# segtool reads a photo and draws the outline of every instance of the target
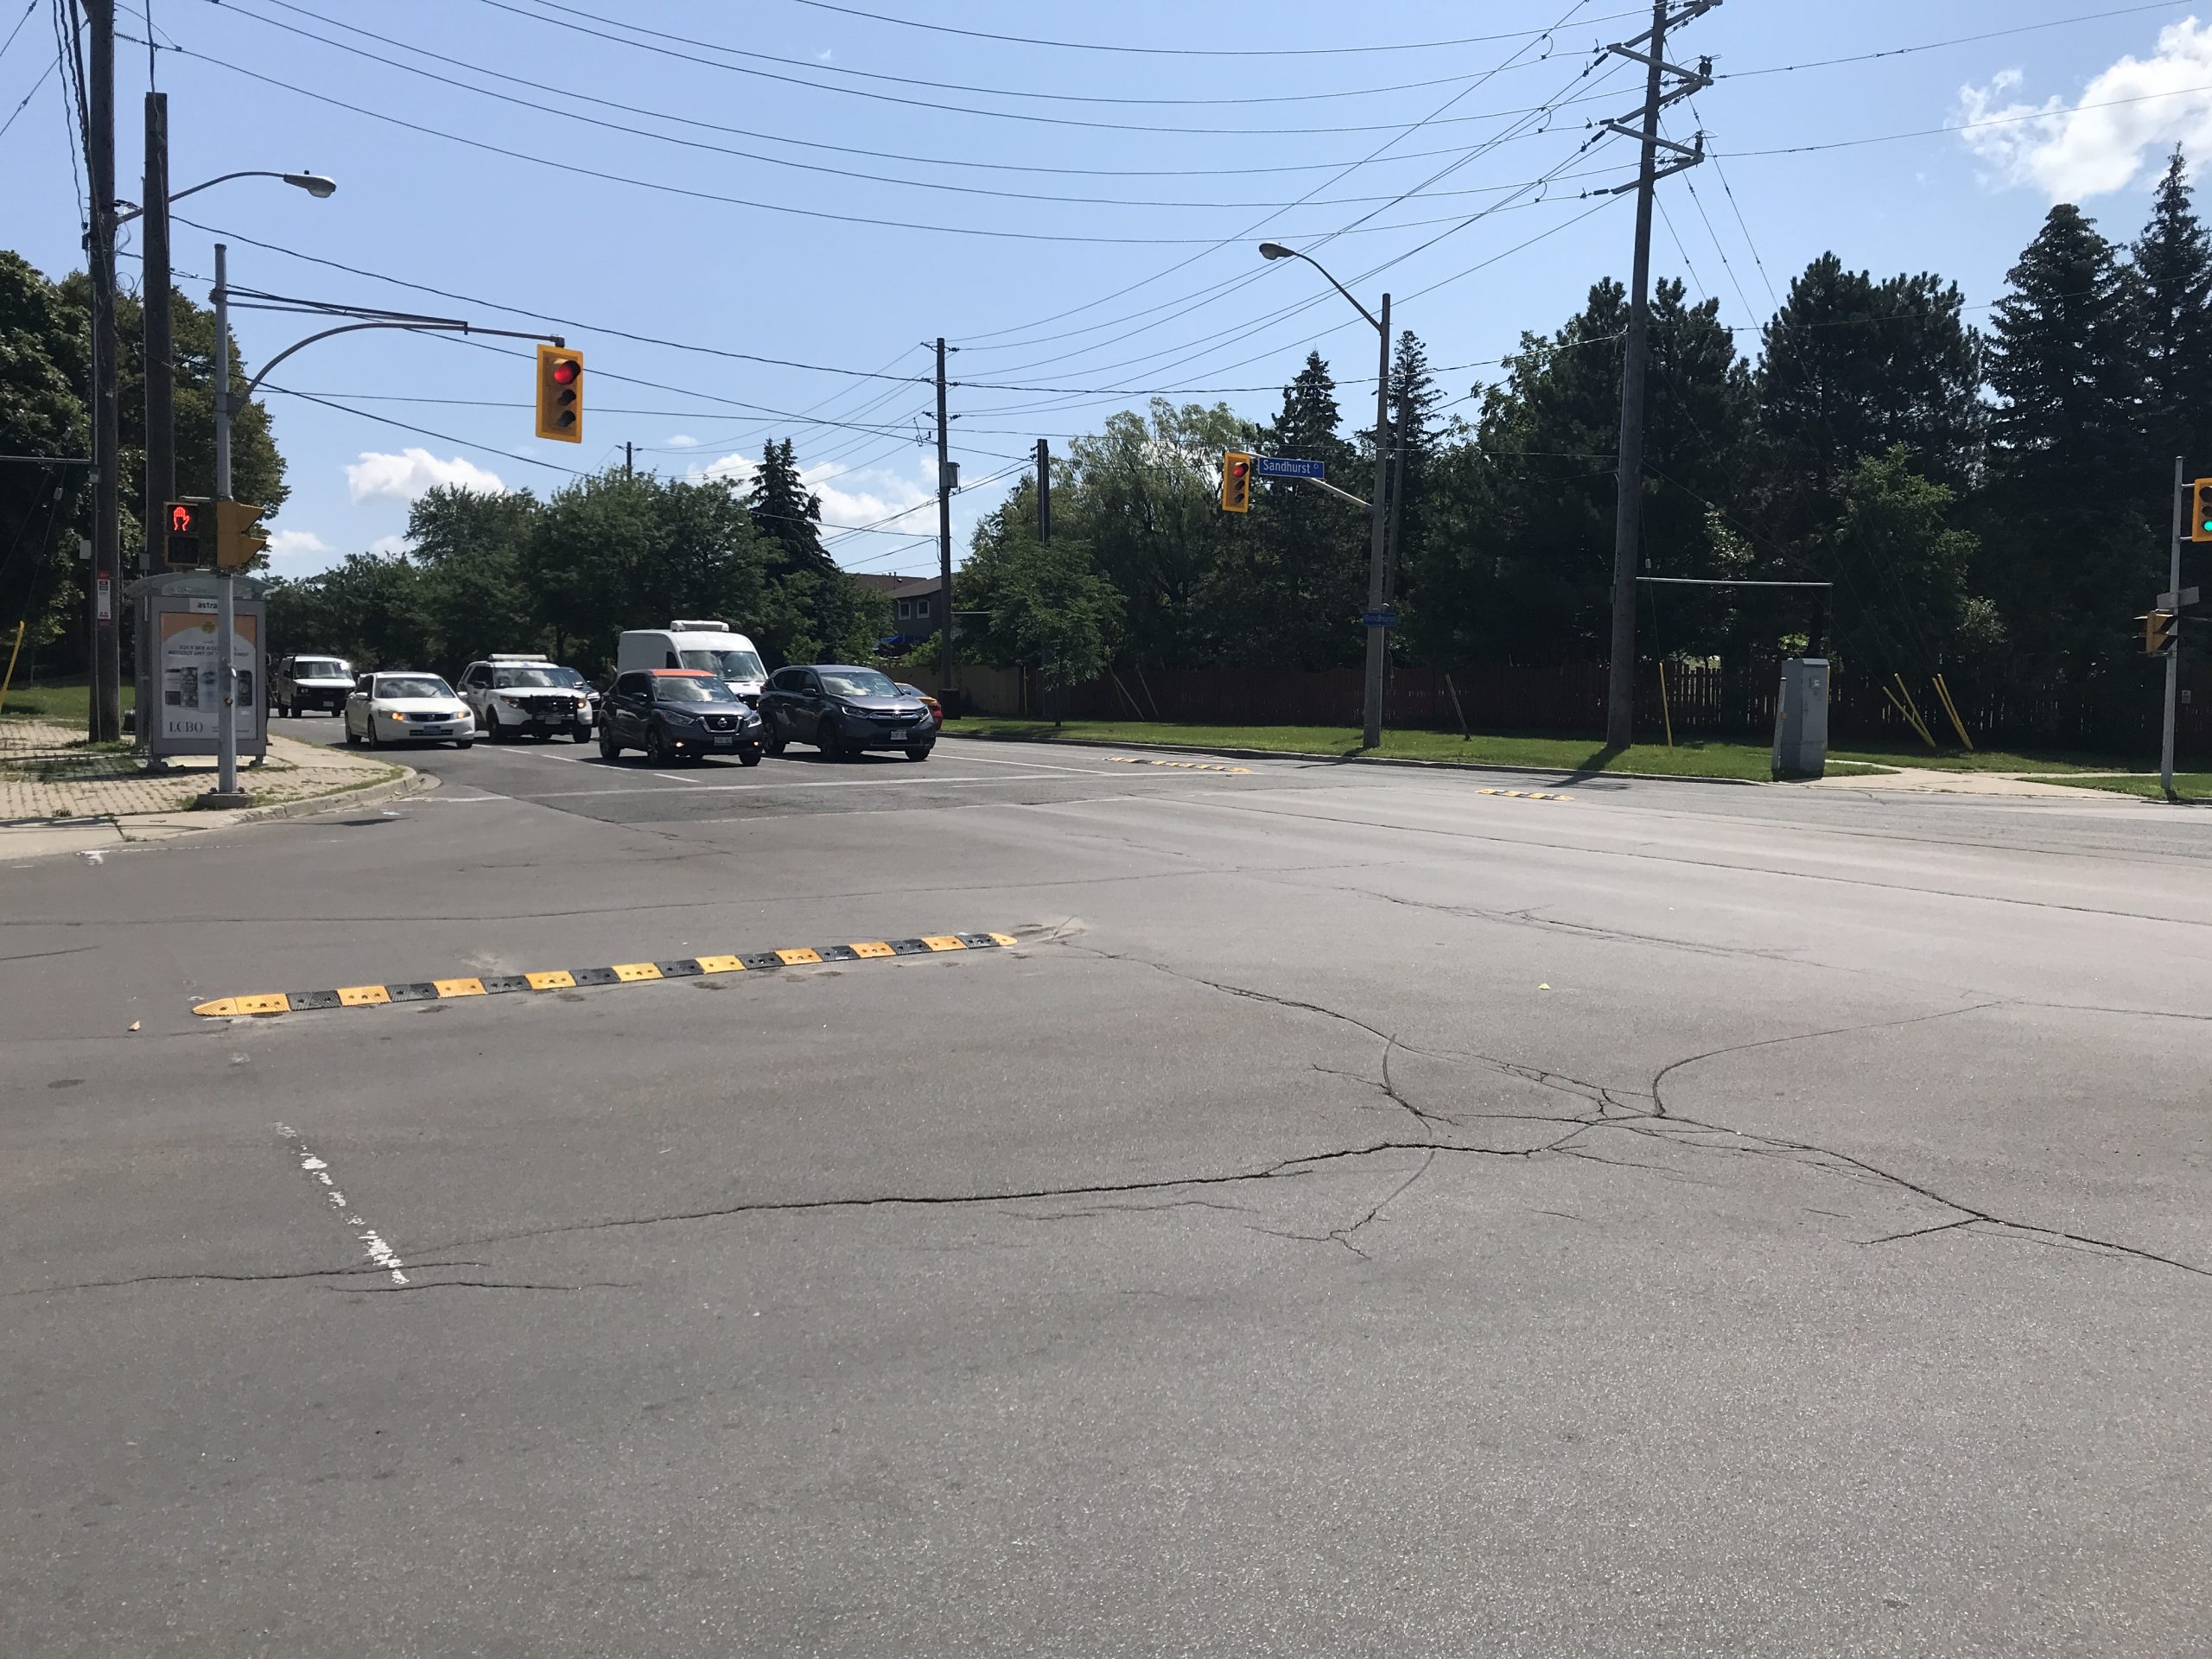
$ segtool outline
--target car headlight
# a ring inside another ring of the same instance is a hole
[[[385,717],[395,721],[404,721],[405,718],[404,711],[397,710],[384,710]]]
[[[671,709],[664,711],[664,717],[672,723],[685,725],[694,725],[697,723],[698,717],[694,714],[680,709]]]

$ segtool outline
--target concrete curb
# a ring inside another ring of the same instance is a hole
[[[1349,765],[1423,769],[1452,772],[1484,772],[1517,775],[1560,775],[1583,784],[1612,779],[1769,787],[1760,780],[1684,774],[1665,774],[1609,770],[1586,773],[1571,768],[1522,764],[1463,762],[1379,756],[1348,756],[1316,752],[1169,744],[1147,741],[1111,741],[1077,738],[1025,737],[1002,734],[966,734],[941,730],[940,736],[966,737],[970,741],[1032,744],[1042,747],[1081,747],[1106,749],[1139,749],[1173,753],[1206,754],[1241,759],[1288,759]]]
[[[439,787],[440,779],[400,765],[397,777],[358,788],[336,791],[297,800],[222,812],[219,823],[211,813],[210,829],[251,823],[282,820],[311,816],[343,806],[380,804],[418,792],[427,793]]]

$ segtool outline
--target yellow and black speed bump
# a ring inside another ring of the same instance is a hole
[[[1565,794],[1536,791],[1526,791],[1485,787],[1477,791],[1481,795],[1534,800],[1572,803],[1574,798]]]
[[[1189,761],[1145,757],[1115,756],[1110,758],[1114,763],[1134,766],[1145,765],[1167,769],[1224,773],[1236,775],[1252,775],[1252,768],[1212,762]]]
[[[458,977],[424,982],[343,987],[337,989],[234,996],[199,1003],[192,1012],[206,1017],[266,1016],[292,1012],[366,1007],[645,982],[729,974],[772,971],[791,966],[882,960],[963,950],[995,950],[1015,945],[1017,938],[1001,932],[944,934],[906,939],[785,948],[743,955],[707,955],[696,957],[511,975]]]

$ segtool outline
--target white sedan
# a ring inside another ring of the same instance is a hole
[[[344,727],[346,743],[355,747],[365,741],[373,747],[414,742],[453,742],[457,748],[468,748],[476,734],[473,713],[441,677],[418,672],[382,672],[360,676],[344,708]]]

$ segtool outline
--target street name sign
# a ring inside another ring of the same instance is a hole
[[[1283,458],[1257,457],[1255,463],[1256,472],[1262,478],[1294,478],[1320,480],[1325,476],[1325,464],[1319,461]]]

